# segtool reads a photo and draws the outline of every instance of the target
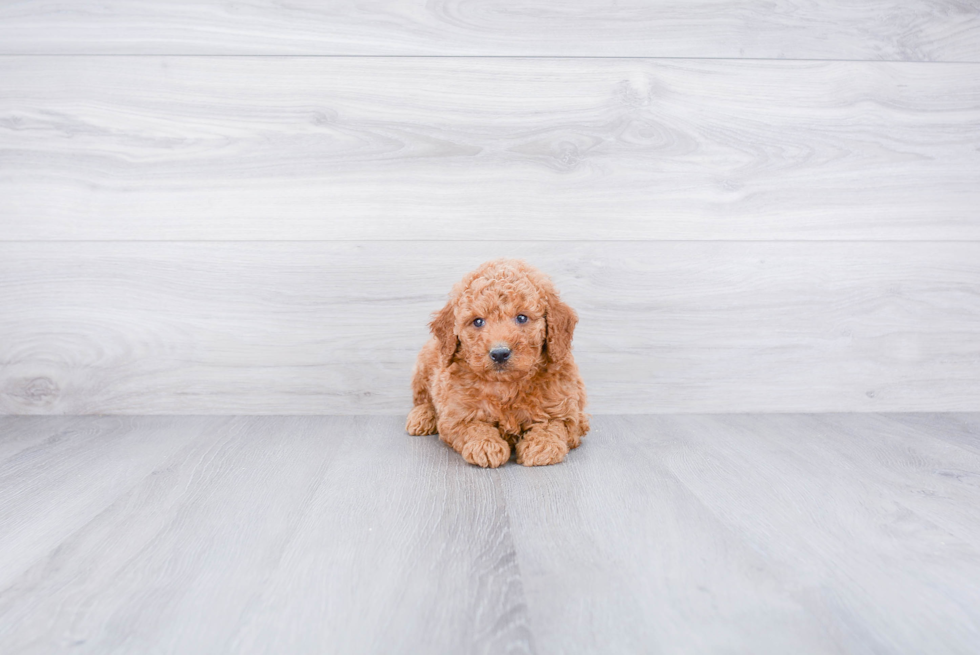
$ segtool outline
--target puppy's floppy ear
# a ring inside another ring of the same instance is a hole
[[[547,355],[552,363],[560,364],[566,361],[571,355],[571,345],[574,329],[578,319],[576,312],[569,306],[563,302],[554,294],[549,294],[546,312],[546,341]]]
[[[458,339],[455,333],[455,308],[454,303],[451,299],[443,309],[433,315],[433,319],[430,324],[431,331],[439,343],[439,354],[444,366],[448,366],[452,361],[458,346]]]

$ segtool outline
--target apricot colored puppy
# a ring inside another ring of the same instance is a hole
[[[414,370],[412,384],[414,407],[407,419],[406,431],[413,435],[437,434],[468,462],[483,467],[497,467],[508,461],[513,447],[519,463],[528,466],[558,464],[589,430],[589,416],[585,414],[586,392],[570,349],[577,316],[561,299],[549,277],[520,260],[501,259],[485,263],[453,287],[448,304],[435,314],[430,326],[433,338],[422,348]]]

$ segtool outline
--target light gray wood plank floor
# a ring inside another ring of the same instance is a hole
[[[530,652],[974,653],[980,636],[980,422],[977,414],[893,414],[756,415],[599,416],[584,445],[559,466],[527,470],[512,462],[495,471],[470,467],[434,437],[408,438],[398,417],[13,417],[0,419],[0,642],[5,653],[111,652],[170,653],[375,653]]]

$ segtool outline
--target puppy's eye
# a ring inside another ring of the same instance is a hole
[[[485,320],[482,318],[475,318],[472,323],[474,327],[479,328],[483,327],[485,324]]]
[[[529,319],[526,315],[521,314],[516,317],[516,319],[517,323],[522,324],[526,323]]]

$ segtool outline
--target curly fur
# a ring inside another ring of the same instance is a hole
[[[485,263],[454,286],[448,304],[435,314],[430,326],[433,338],[422,348],[414,370],[412,384],[414,407],[408,417],[406,428],[411,435],[437,434],[468,462],[484,467],[497,467],[508,461],[514,448],[519,463],[528,466],[555,464],[562,461],[589,430],[585,388],[571,353],[571,343],[578,315],[561,300],[550,278],[521,260],[501,259]],[[505,346],[511,349],[510,358],[503,364],[494,363],[489,354],[490,349]],[[521,313],[529,318],[523,325],[515,319]],[[478,317],[486,322],[481,328],[473,323]]]

